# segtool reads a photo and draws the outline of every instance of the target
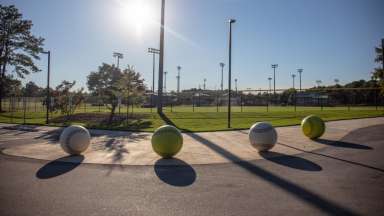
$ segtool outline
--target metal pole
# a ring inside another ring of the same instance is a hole
[[[181,92],[180,91],[180,74],[181,66],[177,66],[178,73],[177,78],[177,93]]]
[[[49,119],[50,103],[50,51],[46,51],[48,52],[43,52],[48,54],[48,64],[47,81],[47,91],[46,108],[46,124],[49,124]]]
[[[275,85],[276,84],[275,79],[275,67],[273,67],[274,74],[273,72],[274,79],[273,77],[274,83],[274,96],[276,94]]]
[[[23,124],[27,123],[26,122],[26,106],[27,104],[26,97],[23,97]]]
[[[166,79],[167,71],[164,71],[164,93],[166,94],[167,90],[166,83],[167,85]]]
[[[275,70],[278,66],[278,64],[272,64],[271,66],[273,69],[273,78],[274,84],[273,82],[274,88],[274,100],[276,100],[276,81]]]
[[[161,17],[160,36],[160,45],[159,64],[159,69],[158,88],[158,96],[157,111],[159,114],[163,112],[163,105],[162,101],[163,89],[163,73],[164,51],[164,26],[165,6],[165,0],[162,0],[161,13]]]
[[[231,126],[231,62],[232,42],[232,23],[236,22],[236,20],[232,19],[230,19],[229,22],[229,52],[228,77],[228,117],[227,127],[230,128]]]
[[[152,88],[152,92],[154,95],[155,83],[155,53],[153,53],[153,73]]]
[[[194,113],[195,109],[195,92],[193,92],[192,99],[192,110]]]
[[[299,74],[299,86],[300,84],[299,89],[301,92],[302,88],[302,82],[301,75],[303,71],[303,69],[299,68],[301,69],[297,69],[297,70]]]
[[[206,89],[206,79],[204,77],[203,83],[204,81],[203,88],[205,91]]]
[[[242,91],[240,95],[240,100],[241,112],[243,112],[243,100]]]
[[[235,80],[235,93],[237,97],[237,92],[238,90],[237,85],[237,81],[238,81],[236,77]]]
[[[220,63],[221,69],[221,91],[223,91],[223,69],[225,65],[224,63]]]

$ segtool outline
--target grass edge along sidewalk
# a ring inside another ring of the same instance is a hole
[[[188,132],[198,132],[221,131],[247,129],[254,123],[260,121],[265,121],[269,122],[274,126],[283,126],[298,125],[305,116],[312,114],[318,115],[326,121],[354,119],[362,118],[379,117],[384,116],[384,109],[378,109],[354,108],[350,110],[338,110],[326,109],[322,110],[306,109],[300,108],[300,111],[295,112],[288,109],[283,109],[271,110],[268,112],[255,111],[251,112],[232,112],[232,128],[226,128],[227,123],[226,112],[167,112],[161,116],[155,113],[139,113],[130,115],[127,122],[125,118],[122,118],[118,121],[108,124],[104,122],[94,122],[78,118],[73,118],[63,121],[61,116],[57,114],[52,115],[50,126],[66,126],[72,124],[79,124],[88,128],[113,130],[134,131],[141,131],[152,132],[158,127],[164,124],[173,124],[181,130]],[[25,120],[22,112],[16,113],[0,113],[0,122],[5,123],[9,123],[35,125],[45,125],[45,118],[44,114],[32,113],[28,113]],[[89,113],[85,113],[77,112],[74,116],[90,115],[92,117]],[[100,115],[100,113],[94,113],[94,115]],[[109,113],[103,113],[106,117]]]

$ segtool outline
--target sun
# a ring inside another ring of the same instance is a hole
[[[120,10],[120,18],[123,25],[127,25],[128,27],[134,31],[139,35],[143,34],[144,31],[154,22],[154,18],[153,17],[154,11],[152,7],[148,4],[149,0],[128,0],[126,1],[120,1],[121,5]]]

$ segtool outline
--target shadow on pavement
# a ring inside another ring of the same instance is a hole
[[[81,164],[84,159],[84,156],[80,155],[76,155],[78,156],[68,156],[56,159],[46,164],[37,171],[36,176],[37,178],[42,179],[47,179],[59,176],[68,172],[69,172],[74,169]]]
[[[299,157],[296,156],[283,154],[269,151],[270,152],[259,152],[259,153],[263,158],[267,160],[278,164],[281,165],[296,169],[307,171],[321,171],[322,167],[315,163],[306,159]]]
[[[253,174],[263,180],[268,182],[290,194],[300,200],[316,208],[329,215],[358,215],[358,214],[349,209],[338,204],[320,195],[310,191],[303,187],[273,173],[260,167],[255,164],[251,162],[242,160],[240,157],[232,153],[213,142],[203,137],[196,133],[186,133],[187,136],[189,136],[222,156],[230,160],[235,164],[252,174]],[[163,114],[166,118],[162,117],[162,118],[168,121],[173,125],[176,126],[172,121]]]
[[[352,143],[343,141],[337,141],[325,139],[320,138],[313,141],[327,145],[336,147],[349,148],[358,149],[371,150],[374,148],[365,145]]]
[[[188,186],[194,183],[196,179],[196,173],[192,166],[183,161],[182,160],[173,158],[174,159],[160,159],[156,162],[154,166],[154,170],[159,179],[166,183],[170,185],[175,186],[181,187]]]
[[[193,133],[187,133],[187,135],[221,155],[226,158],[230,160],[235,164],[247,171],[255,175],[261,179],[269,182],[275,186],[285,191],[304,202],[305,202],[329,215],[358,215],[358,214],[322,196],[304,188],[299,185],[262,168],[251,162],[241,160],[241,158],[218,145],[212,142],[197,134]]]

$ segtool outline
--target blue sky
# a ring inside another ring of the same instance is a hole
[[[335,78],[340,79],[341,83],[370,78],[370,73],[376,65],[373,61],[374,57],[374,47],[379,45],[380,41],[384,36],[383,19],[384,0],[220,0],[166,0],[165,70],[169,72],[167,76],[167,90],[176,89],[176,66],[181,65],[181,87],[186,88],[197,87],[206,78],[208,88],[219,88],[220,71],[219,62],[223,62],[227,65],[228,18],[238,19],[233,28],[233,78],[238,78],[239,89],[251,89],[268,88],[268,77],[272,75],[271,63],[279,63],[276,82],[277,88],[286,88],[292,85],[291,73],[296,73],[296,68],[303,68],[303,87],[312,87],[316,80],[322,80],[324,84],[332,84]],[[31,19],[34,23],[33,30],[34,34],[45,38],[45,48],[52,51],[52,82],[55,87],[62,80],[77,80],[77,87],[86,86],[86,77],[91,71],[95,71],[102,62],[115,63],[112,53],[117,50],[125,55],[120,65],[133,65],[142,74],[150,89],[152,81],[152,57],[147,52],[147,47],[159,47],[159,34],[160,0],[2,0],[3,5],[15,4],[27,19]],[[42,60],[38,62],[43,72],[26,77],[27,81],[32,80],[41,85],[46,85],[46,59],[42,55]],[[136,8],[137,2],[142,5],[143,10]]]

